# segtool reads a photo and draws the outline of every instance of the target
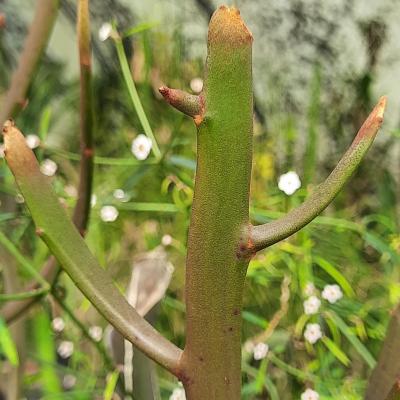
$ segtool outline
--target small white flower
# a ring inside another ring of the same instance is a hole
[[[26,201],[25,200],[22,194],[18,193],[15,197],[15,199],[16,203],[21,204],[22,204]]]
[[[260,342],[254,347],[253,352],[253,357],[255,360],[259,360],[264,359],[267,355],[269,350],[269,346],[266,344],[262,342]]]
[[[196,93],[200,93],[202,91],[203,87],[203,81],[201,78],[197,77],[190,81],[190,87],[192,91]]]
[[[319,400],[319,394],[315,391],[311,389],[306,389],[306,391],[301,394],[301,400]]]
[[[285,174],[281,175],[279,178],[278,184],[278,188],[286,194],[291,195],[297,191],[301,186],[301,182],[299,177],[297,173],[293,171],[290,171]]]
[[[312,296],[303,302],[304,310],[305,314],[310,315],[316,314],[320,308],[321,302],[319,298],[315,296]]]
[[[64,188],[65,193],[70,197],[77,197],[77,188],[72,185],[66,185]]]
[[[118,217],[119,213],[117,209],[113,206],[103,206],[100,211],[100,215],[101,219],[105,222],[114,222]]]
[[[71,389],[75,386],[77,379],[74,375],[68,374],[64,376],[63,381],[63,385],[64,389]]]
[[[185,392],[183,388],[179,387],[180,388],[175,388],[172,393],[170,397],[169,396],[169,400],[186,400],[186,397]]]
[[[91,197],[91,207],[95,207],[97,203],[97,196],[96,194],[92,194]]]
[[[323,290],[322,295],[322,297],[330,303],[332,304],[334,303],[343,297],[343,294],[340,287],[336,284],[332,284],[334,285],[326,285]]]
[[[320,325],[317,323],[308,323],[306,327],[304,334],[305,339],[311,344],[315,344],[318,340],[322,338],[322,333]]]
[[[69,341],[62,341],[59,346],[58,345],[57,351],[60,356],[61,357],[65,359],[71,357],[71,354],[72,356],[74,350],[74,346],[73,342]]]
[[[113,197],[116,199],[121,200],[125,198],[125,192],[121,189],[116,189],[113,193]]]
[[[54,175],[56,172],[58,167],[56,163],[53,161],[49,159],[45,159],[42,163],[40,167],[40,170],[44,175],[49,176],[54,176]]]
[[[25,139],[27,144],[30,149],[34,149],[38,147],[40,144],[40,139],[37,135],[33,134],[28,134]]]
[[[162,245],[164,246],[168,246],[172,244],[172,240],[173,240],[171,235],[166,234],[165,236],[164,234],[161,240]]]
[[[113,29],[111,24],[109,23],[103,23],[100,28],[98,32],[98,36],[100,41],[105,41],[111,36]]]
[[[63,319],[61,317],[57,317],[52,320],[52,327],[55,332],[61,332],[63,331],[65,327],[65,323]]]
[[[311,296],[315,294],[316,293],[316,289],[314,284],[311,282],[307,282],[304,288],[304,292],[305,296]]]
[[[89,334],[92,338],[93,340],[97,342],[101,341],[103,333],[103,329],[99,326],[93,326],[89,328]]]
[[[5,146],[4,144],[0,144],[0,158],[4,158],[5,156]]]
[[[140,134],[132,141],[131,150],[135,157],[139,160],[145,160],[148,156],[151,150],[152,146],[152,141],[146,135]]]

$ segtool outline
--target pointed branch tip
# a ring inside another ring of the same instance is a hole
[[[3,134],[6,134],[9,130],[10,129],[15,126],[15,122],[12,119],[8,119],[8,121],[7,119],[3,125],[3,129],[2,130]]]
[[[178,89],[172,89],[166,86],[159,87],[159,91],[166,101],[172,106],[185,114],[190,116],[194,118],[202,113],[202,105],[201,96],[193,95]]]

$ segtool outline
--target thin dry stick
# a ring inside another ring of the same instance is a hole
[[[35,15],[26,38],[23,49],[20,55],[18,66],[13,75],[8,92],[5,96],[0,111],[0,126],[10,117],[15,117],[27,102],[26,95],[40,60],[49,38],[58,13],[58,0],[38,0]],[[0,315],[8,322],[25,309],[28,305],[37,300],[37,297],[21,301],[8,303],[0,312]],[[48,261],[43,269],[42,275],[47,281],[52,279],[51,273],[53,269]],[[36,282],[32,282],[25,287],[25,291],[36,290],[39,286]]]
[[[280,308],[273,316],[270,322],[265,330],[251,339],[250,338],[250,342],[256,344],[256,343],[265,342],[269,339],[279,324],[283,317],[287,314],[289,303],[290,295],[290,291],[289,286],[290,288],[291,279],[289,276],[285,275],[281,285]]]
[[[2,126],[7,119],[11,117],[15,117],[17,113],[27,105],[27,101],[26,95],[37,67],[47,43],[57,16],[58,4],[58,0],[38,0],[35,15],[26,38],[23,49],[20,56],[18,66],[13,75],[9,89],[6,95],[0,111],[0,126]]]

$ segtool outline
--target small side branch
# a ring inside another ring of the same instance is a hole
[[[275,221],[265,224],[253,227],[250,232],[251,242],[251,248],[248,249],[249,252],[259,251],[290,236],[301,229],[310,222],[324,210],[332,201],[346,183],[365,155],[373,141],[383,121],[383,116],[386,105],[386,97],[382,97],[360,129],[352,144],[329,176],[303,204],[289,212],[287,215]]]
[[[20,56],[18,66],[13,75],[11,83],[0,110],[0,127],[9,118],[14,117],[27,103],[26,95],[39,61],[48,41],[57,16],[58,8],[58,0],[38,0],[34,18],[31,25]]]
[[[185,114],[194,118],[202,113],[202,107],[201,96],[193,95],[178,89],[172,89],[165,86],[159,87],[159,91],[170,105]]]

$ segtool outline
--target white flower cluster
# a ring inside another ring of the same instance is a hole
[[[162,236],[161,242],[163,246],[170,246],[172,244],[173,240],[172,236],[168,234],[166,234]]]
[[[65,323],[63,319],[61,317],[57,317],[52,320],[52,329],[56,332],[58,333],[63,331],[65,327]]]
[[[322,297],[330,303],[333,304],[335,303],[343,297],[343,294],[339,285],[335,284],[331,285],[326,285],[323,290],[322,293]]]
[[[301,186],[301,182],[299,177],[297,173],[293,171],[290,171],[280,176],[278,182],[278,188],[282,191],[287,195],[291,195],[295,193]]]
[[[57,349],[57,351],[61,358],[65,359],[71,357],[71,354],[72,356],[74,350],[74,346],[73,342],[69,341],[62,341],[59,345]]]
[[[116,200],[118,200],[122,202],[128,202],[129,200],[129,195],[125,193],[126,192],[122,189],[119,188],[115,190],[114,189],[113,196]]]
[[[267,355],[269,350],[269,346],[265,343],[261,342],[254,346],[253,352],[253,356],[254,360],[260,360],[264,359]]]
[[[304,310],[305,314],[310,315],[316,314],[318,311],[321,305],[321,302],[319,298],[314,295],[313,295],[306,299],[303,304],[304,306]]]
[[[39,147],[40,143],[40,139],[37,135],[33,134],[28,134],[25,138],[27,144],[30,149],[34,149],[38,147]]]
[[[195,78],[193,78],[190,82],[190,87],[193,92],[197,94],[201,92],[203,88],[203,81],[201,78],[197,77]]]
[[[103,329],[99,326],[91,326],[89,329],[89,334],[92,339],[97,342],[100,342],[102,338],[103,334]]]
[[[109,23],[103,23],[100,28],[98,32],[98,36],[100,41],[106,41],[112,35],[113,29],[112,25]]]
[[[50,177],[55,175],[56,172],[58,168],[57,164],[52,160],[50,159],[44,159],[40,166],[40,171],[45,175]]]
[[[311,389],[306,389],[301,395],[301,400],[319,400],[320,396],[319,396],[318,392],[315,391]]]
[[[140,134],[132,141],[131,150],[134,156],[139,160],[144,160],[149,156],[152,146],[152,142],[150,138],[143,134]]]
[[[317,323],[308,323],[305,330],[304,334],[304,338],[311,344],[315,344],[316,342],[322,338],[322,333],[321,326]]]
[[[77,381],[77,379],[74,375],[68,374],[64,376],[63,381],[63,388],[68,390],[73,388],[75,385]]]
[[[111,205],[105,205],[107,206],[103,206],[100,211],[100,216],[103,222],[114,222],[118,217],[119,213],[116,207],[115,207]]]

